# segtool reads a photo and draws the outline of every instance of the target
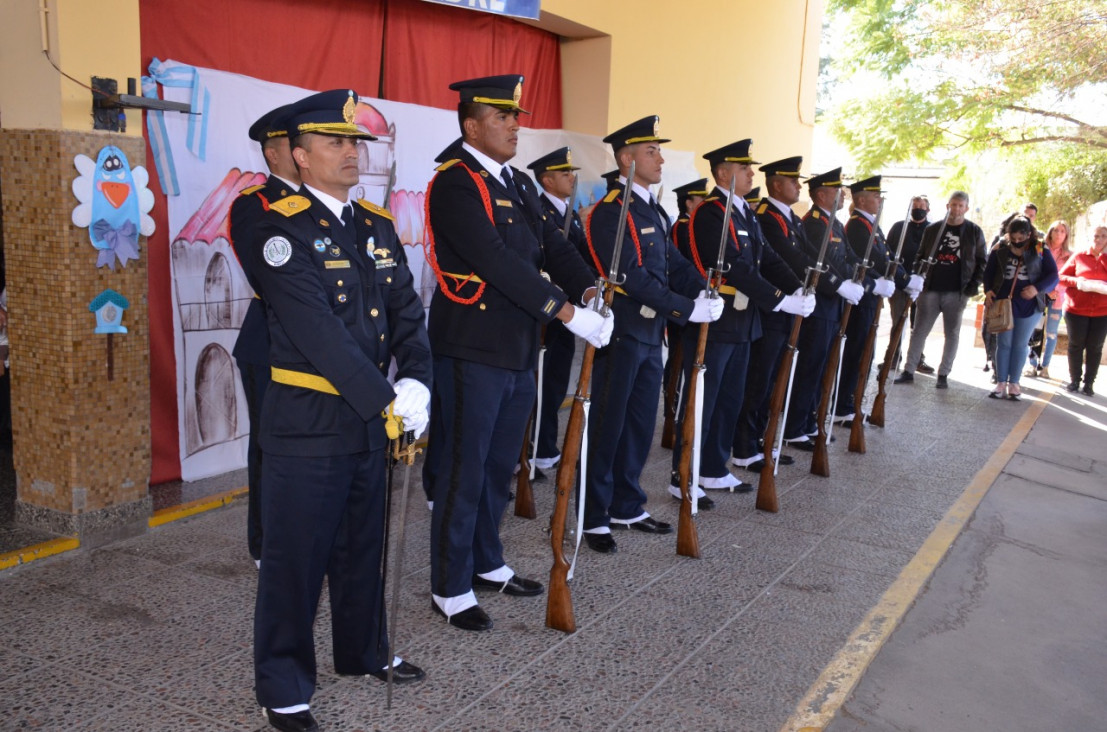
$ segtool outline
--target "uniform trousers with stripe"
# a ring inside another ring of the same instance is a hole
[[[747,459],[762,452],[761,443],[767,424],[770,400],[778,370],[789,336],[789,332],[767,326],[759,339],[751,345],[750,366],[746,377],[745,394],[739,415],[732,448],[734,458]]]
[[[440,414],[433,422],[430,440],[435,452],[427,458],[433,462],[430,498],[433,502],[431,533],[431,593],[448,599],[470,592],[474,573],[487,573],[505,566],[499,528],[508,501],[514,469],[519,459],[526,423],[535,401],[536,388],[533,370],[512,370],[438,355],[434,359],[434,407]]]

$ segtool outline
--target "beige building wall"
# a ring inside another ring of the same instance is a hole
[[[663,135],[672,138],[671,146],[699,154],[744,137],[752,137],[754,158],[764,162],[799,154],[810,160],[814,122],[815,91],[824,0],[777,0],[771,3],[749,0],[716,1],[626,0],[542,0],[543,18],[539,25],[567,36],[562,48],[565,128],[600,135],[653,112],[660,115]],[[702,175],[708,173],[705,161],[697,161]]]

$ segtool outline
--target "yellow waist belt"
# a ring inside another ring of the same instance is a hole
[[[325,378],[318,375],[289,370],[273,366],[271,370],[271,379],[275,382],[309,389],[333,395],[339,395],[338,390]]]

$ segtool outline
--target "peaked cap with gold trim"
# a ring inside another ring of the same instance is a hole
[[[449,85],[450,90],[459,92],[461,102],[472,102],[481,103],[507,110],[528,114],[527,110],[520,107],[521,92],[524,76],[516,74],[509,74],[477,78],[456,82]]]
[[[267,112],[257,119],[249,128],[248,135],[251,140],[262,143],[269,139],[287,135],[287,114],[292,105],[284,105]]]
[[[559,171],[573,171],[581,169],[573,165],[571,149],[568,147],[562,147],[535,160],[526,166],[530,169],[537,175],[548,172]]]
[[[624,147],[633,144],[649,142],[662,143],[670,142],[670,139],[660,138],[659,125],[659,118],[656,114],[638,120],[615,131],[603,138],[603,142],[611,145],[615,153]]]
[[[861,180],[857,181],[849,186],[852,193],[867,192],[882,192],[881,185],[881,176],[877,175]]]
[[[768,163],[760,167],[759,171],[763,173],[767,178],[775,175],[795,178],[800,179],[802,177],[799,171],[803,160],[802,156],[794,156]]]
[[[378,139],[365,129],[355,124],[355,113],[358,97],[354,91],[346,89],[337,89],[310,95],[289,106],[287,124],[288,135],[296,135],[308,133],[373,140]]]
[[[807,181],[810,190],[814,190],[821,187],[841,188],[843,184],[841,178],[842,167],[838,167],[824,173],[813,176]]]
[[[707,153],[702,156],[713,166],[726,162],[730,162],[751,165],[759,163],[750,156],[750,147],[753,141],[747,138],[729,144]]]

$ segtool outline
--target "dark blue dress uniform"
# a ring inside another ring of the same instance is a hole
[[[568,300],[578,303],[584,292],[595,284],[591,271],[549,218],[543,216],[534,182],[512,167],[513,191],[463,146],[457,157],[440,166],[428,189],[429,228],[433,237],[429,257],[439,282],[430,309],[428,329],[434,355],[435,385],[431,412],[440,415],[432,420],[427,462],[433,469],[425,473],[433,503],[431,537],[431,585],[434,596],[450,599],[470,593],[474,574],[487,573],[505,566],[498,528],[508,499],[511,476],[519,456],[526,421],[534,403],[538,342],[541,326],[551,321]],[[516,110],[520,109],[508,90],[506,103],[489,97],[474,100]],[[462,82],[451,86],[467,94]],[[541,276],[544,269],[554,282]]]
[[[763,335],[751,348],[750,363],[742,409],[739,415],[732,452],[737,464],[748,465],[762,456],[761,440],[766,429],[771,394],[795,316],[780,312],[763,312]],[[805,281],[807,268],[815,262],[808,259],[805,237],[800,218],[790,209],[783,211],[767,197],[753,204],[761,231],[767,244],[788,266],[793,275],[802,282]],[[796,156],[764,165],[760,169],[766,176],[783,175],[798,177],[803,157]]]
[[[618,273],[627,279],[614,296],[612,308],[615,319],[611,343],[596,353],[593,376],[584,530],[606,529],[612,520],[628,522],[644,517],[647,498],[638,483],[653,439],[662,375],[661,349],[666,321],[685,325],[694,308],[693,300],[706,285],[703,276],[671,245],[669,216],[642,186],[631,186],[629,216],[620,253]],[[610,192],[596,205],[588,221],[588,238],[594,264],[603,274],[609,273],[626,185],[616,182]],[[631,140],[635,142],[668,142],[657,135],[656,117],[644,118],[604,138],[617,152]]]
[[[257,228],[261,245],[244,251],[247,270],[252,272],[265,305],[270,338],[272,382],[266,392],[261,415],[263,545],[255,614],[255,664],[257,701],[265,708],[283,708],[308,702],[315,688],[316,672],[312,626],[325,574],[329,581],[335,672],[360,676],[383,669],[390,657],[385,624],[381,559],[384,540],[387,439],[381,414],[395,396],[387,376],[390,361],[395,358],[398,378],[413,378],[429,386],[432,367],[422,308],[401,243],[386,212],[361,200],[347,207],[350,218],[346,225],[305,186],[299,194],[272,201]],[[369,137],[353,126],[353,102],[343,105],[344,122],[332,121],[335,92],[323,92],[294,105],[289,125],[310,124],[317,134]]]
[[[797,364],[784,433],[784,440],[800,440],[817,432],[816,416],[823,376],[831,344],[841,317],[843,300],[837,293],[838,287],[851,276],[852,272],[847,254],[842,224],[828,212],[814,205],[802,218],[808,257],[812,262],[816,262],[828,221],[832,221],[831,235],[824,261],[827,271],[821,275],[816,290],[816,308],[812,315],[804,319],[797,347]],[[810,178],[808,184],[812,191],[819,187],[841,188],[841,168]]]
[[[544,333],[544,351],[542,397],[542,413],[539,417],[538,438],[535,455],[538,460],[548,462],[560,457],[560,448],[558,442],[558,413],[568,391],[573,358],[575,353],[575,337],[559,320],[553,320],[546,325]],[[573,165],[570,148],[563,147],[534,161],[527,166],[538,177],[544,172],[562,170],[575,171],[580,169]],[[567,207],[566,212],[572,219],[567,233],[569,242],[583,257],[587,256],[587,244],[581,219],[575,210]],[[564,232],[565,217],[550,199],[547,193],[541,193],[540,198],[543,213],[560,231]]]
[[[249,430],[247,458],[248,488],[247,538],[249,554],[258,561],[261,556],[260,478],[262,453],[258,440],[261,404],[269,381],[269,338],[264,305],[258,296],[249,305],[232,352],[238,367],[247,403]],[[260,221],[270,201],[284,198],[299,190],[272,173],[264,184],[244,189],[232,204],[230,212],[230,238],[240,265],[244,263],[244,248],[261,246],[264,241],[256,238],[254,228]],[[287,105],[268,112],[252,124],[249,130],[249,138],[264,145],[269,138],[288,135],[284,128]],[[259,286],[244,265],[244,274],[256,293]]]
[[[860,375],[861,359],[867,337],[876,317],[879,297],[872,292],[871,286],[867,286],[866,291],[860,302],[852,308],[846,331],[846,342],[842,357],[842,365],[837,399],[834,414],[838,416],[848,416],[854,412],[855,394]],[[874,225],[863,213],[855,211],[846,222],[844,229],[846,242],[857,262],[862,260]],[[866,283],[872,283],[887,271],[889,258],[884,234],[877,225],[869,260],[871,264],[865,279]],[[880,175],[852,184],[851,190],[880,190]]]
[[[739,415],[743,405],[752,344],[763,337],[763,321],[785,297],[803,285],[781,258],[765,244],[759,222],[747,202],[735,195],[727,237],[725,262],[729,267],[719,291],[726,303],[721,319],[709,325],[705,362],[700,471],[705,488],[728,486],[710,484],[707,480],[722,478],[731,483],[728,465]],[[692,215],[692,251],[698,267],[704,270],[717,264],[728,193],[717,186],[709,197]],[[755,163],[748,154],[751,141],[747,139],[706,154],[713,167],[720,162]],[[691,377],[699,328],[692,327],[685,332],[685,382]],[[679,429],[674,450],[673,470],[678,468],[681,442]]]

